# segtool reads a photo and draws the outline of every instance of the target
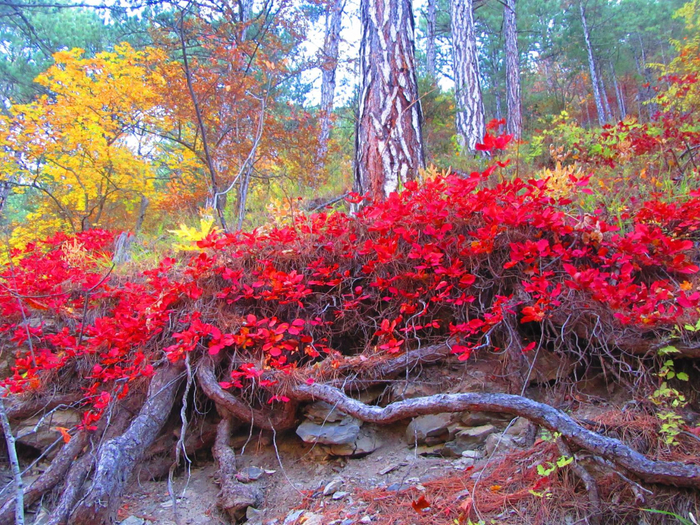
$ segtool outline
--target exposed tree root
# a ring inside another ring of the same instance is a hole
[[[615,439],[603,436],[584,428],[563,412],[545,404],[518,395],[479,393],[442,394],[392,403],[385,407],[370,406],[349,397],[339,389],[322,384],[292,386],[286,394],[298,400],[320,400],[328,402],[342,411],[365,422],[384,424],[415,416],[445,412],[480,411],[505,413],[523,417],[551,431],[560,433],[568,442],[608,460],[634,474],[645,482],[700,489],[700,466],[676,462],[656,461],[648,458]]]
[[[76,525],[94,525],[109,522],[115,515],[127,483],[136,466],[142,459],[147,449],[158,436],[174,405],[175,397],[180,381],[181,367],[167,366],[159,371],[151,382],[147,399],[139,414],[123,434],[104,443],[98,451],[96,470],[91,488],[70,516],[69,523]]]
[[[57,504],[52,510],[52,515],[47,525],[68,525],[68,517],[82,493],[83,486],[95,462],[95,458],[90,452],[75,462],[70,469],[67,475],[63,490]]]
[[[20,420],[28,418],[40,413],[45,413],[63,405],[67,406],[78,403],[83,399],[82,393],[76,392],[77,393],[59,394],[35,397],[8,405],[7,408],[7,415],[10,420]]]
[[[206,395],[214,402],[221,411],[228,413],[236,419],[247,422],[259,428],[269,430],[274,429],[278,431],[292,428],[295,424],[297,403],[293,402],[287,403],[280,411],[264,411],[256,409],[222,389],[217,380],[214,368],[214,360],[205,357],[200,364],[197,373],[200,386]]]
[[[234,522],[244,515],[247,507],[258,505],[260,496],[253,487],[239,483],[235,477],[236,471],[236,462],[234,452],[228,443],[233,427],[233,418],[225,414],[217,427],[217,434],[213,450],[213,454],[217,464],[220,489],[218,503],[221,509],[225,511]]]
[[[28,508],[41,498],[46,492],[52,489],[62,481],[76,458],[81,452],[88,440],[88,434],[82,431],[77,434],[67,443],[63,446],[49,466],[31,485],[24,490],[24,508]],[[14,521],[14,500],[11,499],[0,508],[0,525],[11,525]]]

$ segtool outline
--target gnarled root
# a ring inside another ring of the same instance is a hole
[[[217,463],[220,488],[218,503],[219,507],[227,513],[234,523],[245,515],[246,507],[257,506],[261,496],[252,486],[241,484],[236,478],[236,463],[234,451],[229,445],[229,439],[233,426],[233,418],[226,413],[217,427],[217,433],[213,451],[213,455]]]
[[[365,422],[384,424],[415,416],[445,412],[480,411],[505,413],[523,417],[553,432],[559,432],[567,442],[608,460],[634,474],[645,482],[700,489],[700,466],[678,462],[657,461],[650,459],[627,446],[617,439],[606,437],[584,428],[563,412],[545,404],[517,395],[480,393],[442,394],[392,403],[385,407],[370,406],[349,397],[339,389],[327,385],[314,384],[293,386],[286,394],[298,400],[323,400],[340,410]]]
[[[68,521],[75,525],[95,525],[109,522],[115,515],[128,481],[136,466],[142,459],[147,449],[157,437],[166,421],[173,407],[177,390],[180,382],[181,367],[169,366],[160,370],[151,382],[147,399],[139,414],[131,423],[129,427],[123,434],[104,443],[98,451],[95,475],[91,488],[76,509],[72,512]]]

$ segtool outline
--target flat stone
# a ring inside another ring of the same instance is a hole
[[[251,506],[250,506],[246,508],[246,519],[249,521],[259,521],[262,519],[263,513],[261,510]]]
[[[248,483],[256,481],[262,477],[265,472],[266,471],[258,467],[252,466],[243,469],[236,474],[236,478],[239,482],[244,483]]]
[[[442,414],[427,415],[414,418],[408,426],[405,434],[408,445],[421,444],[433,445],[447,441],[449,437],[450,432],[448,427],[452,424],[453,415],[449,413],[440,413]]]
[[[146,520],[132,515],[128,517],[124,520],[120,522],[120,525],[144,525],[146,524]]]
[[[297,435],[306,443],[316,443],[330,445],[344,445],[354,443],[358,436],[360,430],[361,422],[351,417],[347,417],[337,423],[328,423],[320,425],[308,420],[303,422],[296,430]]]
[[[339,445],[334,445],[330,447],[330,453],[336,456],[357,457],[364,456],[373,452],[381,445],[374,430],[364,427],[362,427],[355,441],[351,444]]]
[[[348,416],[336,409],[330,404],[322,401],[318,401],[308,405],[305,411],[305,414],[307,418],[318,424],[339,422]]]
[[[515,438],[511,435],[499,433],[493,433],[486,438],[485,445],[485,451],[487,456],[493,455],[495,450],[495,454],[504,454],[509,451],[517,449],[518,445]]]
[[[27,419],[21,422],[15,432],[17,442],[44,451],[56,441],[61,439],[61,434],[55,427],[61,427],[69,429],[75,426],[81,422],[81,414],[76,410],[69,409],[65,410],[57,410],[51,416],[43,418],[39,416]],[[56,447],[56,452],[61,447]]]
[[[455,441],[459,447],[463,450],[476,447],[483,443],[489,435],[497,431],[496,426],[489,424],[466,429],[457,432],[455,436]]]
[[[305,511],[303,509],[301,510],[294,510],[289,513],[286,517],[283,523],[283,525],[290,525],[294,524]]]
[[[328,496],[334,493],[344,484],[344,479],[336,478],[327,484],[324,488],[322,492],[323,496]]]
[[[311,512],[305,512],[303,516],[304,519],[303,524],[306,525],[323,525],[323,520],[324,516],[323,515]]]
[[[339,500],[344,498],[348,496],[349,494],[349,492],[343,491],[336,491],[332,496],[332,500]]]
[[[464,427],[476,427],[491,424],[497,426],[505,425],[513,418],[507,415],[491,412],[465,412],[460,415],[460,421]]]

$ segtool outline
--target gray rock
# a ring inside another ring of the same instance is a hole
[[[124,520],[120,522],[120,525],[144,525],[146,524],[146,520],[132,515],[128,517]]]
[[[248,483],[256,481],[262,477],[265,472],[264,470],[258,467],[252,466],[243,469],[236,474],[236,478],[239,482],[244,483]]]
[[[324,488],[322,492],[324,496],[328,496],[336,492],[343,484],[344,480],[340,478],[336,478],[327,484]]]
[[[486,438],[485,449],[487,456],[490,456],[496,452],[496,454],[504,454],[510,451],[518,448],[518,444],[513,436],[507,434],[497,433],[493,433]]]
[[[380,446],[380,441],[378,440],[375,430],[363,427],[360,431],[356,439],[353,443],[342,445],[334,445],[330,447],[330,452],[332,455],[339,456],[355,457],[364,456],[373,452]]]
[[[303,510],[292,510],[286,517],[283,523],[283,525],[291,525],[295,523],[301,516],[305,511]]]
[[[505,430],[505,434],[514,437],[518,442],[524,442],[531,427],[531,423],[527,418],[519,417]]]
[[[305,512],[303,518],[304,516],[304,525],[323,525],[323,515],[311,512]]]
[[[492,412],[465,412],[460,415],[460,420],[464,427],[476,427],[488,424],[491,424],[495,426],[504,426],[513,418],[510,416]]]
[[[262,520],[263,512],[255,507],[250,506],[246,508],[246,518],[250,523],[250,521],[254,521],[258,522]]]
[[[328,403],[322,401],[318,401],[307,406],[305,413],[306,417],[316,423],[322,424],[323,423],[330,423],[339,422],[346,418],[346,414],[341,412]]]
[[[413,419],[406,429],[406,440],[409,445],[419,444],[434,445],[439,443],[443,443],[449,439],[450,435],[449,427],[452,423],[453,415],[448,413],[420,416]]]
[[[296,433],[305,443],[316,443],[330,445],[342,445],[354,443],[358,436],[360,430],[361,422],[351,417],[346,417],[342,421],[335,423],[317,424],[309,420],[305,421],[297,428]]]
[[[21,422],[15,433],[17,442],[36,448],[43,451],[61,438],[61,434],[55,427],[61,427],[69,429],[80,423],[81,419],[81,415],[77,410],[68,409],[66,410],[58,410],[49,416],[43,418],[39,416],[27,419]],[[60,447],[55,447],[57,452]]]
[[[349,492],[343,491],[336,491],[332,496],[332,500],[339,500],[344,498],[348,496],[349,494]]]
[[[457,432],[455,436],[455,442],[464,450],[470,448],[474,448],[485,442],[486,438],[497,430],[495,426],[490,424],[480,426],[466,429]]]

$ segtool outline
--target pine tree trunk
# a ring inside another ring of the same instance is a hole
[[[400,188],[401,183],[417,178],[420,169],[424,167],[424,156],[421,132],[421,113],[415,69],[414,22],[410,0],[361,0],[362,36],[360,54],[361,84],[356,138],[355,189],[360,195],[369,192],[374,199],[382,199]]]
[[[426,51],[427,73],[430,78],[434,81],[436,77],[436,44],[435,40],[436,28],[436,6],[437,0],[428,0],[427,21],[427,44]]]
[[[485,130],[483,101],[479,78],[478,60],[476,46],[476,35],[473,14],[473,0],[451,0],[453,65],[455,80],[455,91],[457,111],[456,116],[456,126],[458,141],[463,150],[475,152],[475,145],[482,140]]]
[[[606,118],[599,88],[599,83],[596,64],[592,48],[588,26],[588,25],[582,0],[579,4],[585,44],[587,50],[591,80],[598,118],[598,121],[601,126],[605,124]]]
[[[505,44],[506,68],[507,110],[507,131],[517,139],[520,139],[522,134],[522,124],[520,78],[519,55],[517,41],[516,0],[504,0],[504,17],[503,28]]]
[[[331,128],[331,121],[336,85],[336,72],[338,61],[338,55],[342,16],[345,5],[345,0],[335,0],[326,17],[326,32],[323,50],[322,77],[321,94],[319,144],[317,155],[317,162],[322,164],[325,159],[328,149],[328,144]]]

